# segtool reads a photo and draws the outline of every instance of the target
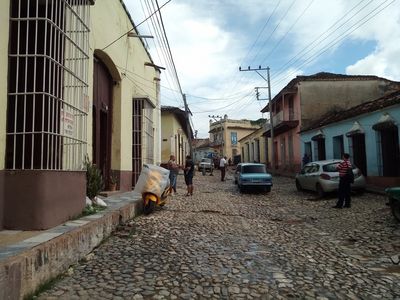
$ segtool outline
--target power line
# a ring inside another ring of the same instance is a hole
[[[134,30],[139,26],[148,20],[153,14],[157,13],[157,11],[154,11],[151,15],[146,18],[141,22],[137,25],[133,27],[128,31],[123,34],[108,44],[108,45],[101,49],[101,50],[105,51],[104,50],[109,47],[115,43],[123,37],[127,35],[127,34],[133,30]],[[160,10],[162,8],[172,0],[169,0],[166,2],[159,8],[157,9]]]
[[[281,38],[270,51],[264,59],[261,64],[261,65],[265,64],[265,63],[270,56],[280,44],[286,37],[292,29],[297,23],[305,13],[310,7],[314,1],[315,0],[311,0],[307,7],[302,11],[286,32]]]
[[[146,23],[149,31],[157,37],[157,41],[159,40],[158,35],[158,30],[155,28],[153,20],[151,18],[151,23],[153,26],[154,30],[152,31],[150,27],[149,22]],[[154,49],[155,48],[157,56],[160,62],[162,62],[163,60],[161,57],[159,50],[159,48],[162,53],[163,48],[162,46],[158,47],[157,47],[156,43],[153,38]],[[172,91],[172,86],[173,86],[170,81],[169,76],[165,76],[166,81]],[[146,15],[146,13],[143,2],[144,1],[140,0],[140,2],[144,15]],[[167,71],[167,73],[172,74],[171,71],[171,69],[168,64]],[[150,16],[151,14],[151,10],[147,4],[147,9]],[[167,67],[167,61],[164,59],[164,63],[166,64]],[[162,55],[165,58],[165,56],[163,52]]]
[[[366,15],[357,22],[354,24],[343,33],[337,37],[332,41],[328,44],[326,45],[320,50],[312,55],[304,61],[301,65],[297,67],[297,69],[291,72],[279,80],[275,78],[274,83],[275,85],[283,81],[287,78],[289,78],[294,74],[302,67],[305,65],[307,65],[313,61],[324,53],[331,49],[332,46],[334,46],[340,42],[356,30],[362,26],[378,14],[389,6],[397,0],[394,0],[379,10],[374,14],[370,17],[366,18],[387,2],[389,1],[387,0],[381,4],[376,7]],[[365,18],[366,20],[360,24],[360,21],[364,20]],[[357,26],[352,30],[351,29],[355,26]],[[278,76],[279,79],[283,76]],[[345,34],[343,34],[347,32],[349,33]],[[347,31],[351,30],[350,32]]]
[[[296,0],[293,0],[291,4],[287,9],[284,14],[281,18],[278,23],[274,28],[268,37],[264,42],[255,56],[251,61],[254,62],[260,53],[264,48],[267,43],[271,38],[272,36],[280,25],[285,18],[286,20],[286,17],[288,13],[295,3]]]

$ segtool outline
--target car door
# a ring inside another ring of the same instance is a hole
[[[235,170],[234,177],[235,184],[239,183],[238,182],[239,175],[241,171],[241,164],[238,164]]]
[[[320,168],[319,164],[313,163],[312,163],[310,168],[307,174],[308,189],[316,191],[316,185],[318,181],[318,179],[320,175]]]
[[[308,189],[308,179],[307,175],[312,166],[309,164],[308,164],[303,167],[298,176],[297,179],[298,180],[300,184],[303,189]]]
[[[302,169],[304,169],[304,173],[302,175],[303,180],[302,180],[301,184],[304,189],[315,190],[315,187],[316,181],[318,178],[318,176],[316,176],[316,172],[318,171],[319,167],[319,165],[314,163],[309,163]]]

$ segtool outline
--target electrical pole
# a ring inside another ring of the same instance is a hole
[[[247,69],[243,69],[239,66],[239,71],[254,71],[267,82],[268,88],[268,103],[270,115],[270,123],[271,143],[272,141],[271,150],[271,166],[272,170],[271,173],[274,173],[275,167],[275,161],[274,136],[273,116],[272,115],[271,96],[270,75],[270,67],[264,68],[263,69],[260,65],[258,69],[251,69],[249,65]],[[267,78],[266,78],[258,71],[262,71],[264,70],[268,71],[267,72]]]
[[[182,94],[185,108],[185,117],[187,125],[188,138],[189,144],[189,149],[191,158],[193,159],[192,139],[191,134],[191,130],[189,116],[189,111],[186,99],[186,95],[184,94]]]

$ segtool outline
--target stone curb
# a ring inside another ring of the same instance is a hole
[[[76,263],[87,255],[115,230],[118,225],[127,221],[140,214],[142,210],[141,194],[130,192],[109,197],[105,200],[109,207],[96,214],[69,221],[54,228],[45,231],[38,235],[15,244],[0,248],[0,299],[21,299],[33,293],[43,284],[67,271],[70,266]]]

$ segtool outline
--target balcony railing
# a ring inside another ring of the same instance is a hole
[[[281,111],[279,112],[273,116],[273,121],[274,127],[278,125],[284,121],[293,121],[298,120],[298,116],[297,115],[294,111],[287,112],[286,111],[284,115],[284,111]]]

